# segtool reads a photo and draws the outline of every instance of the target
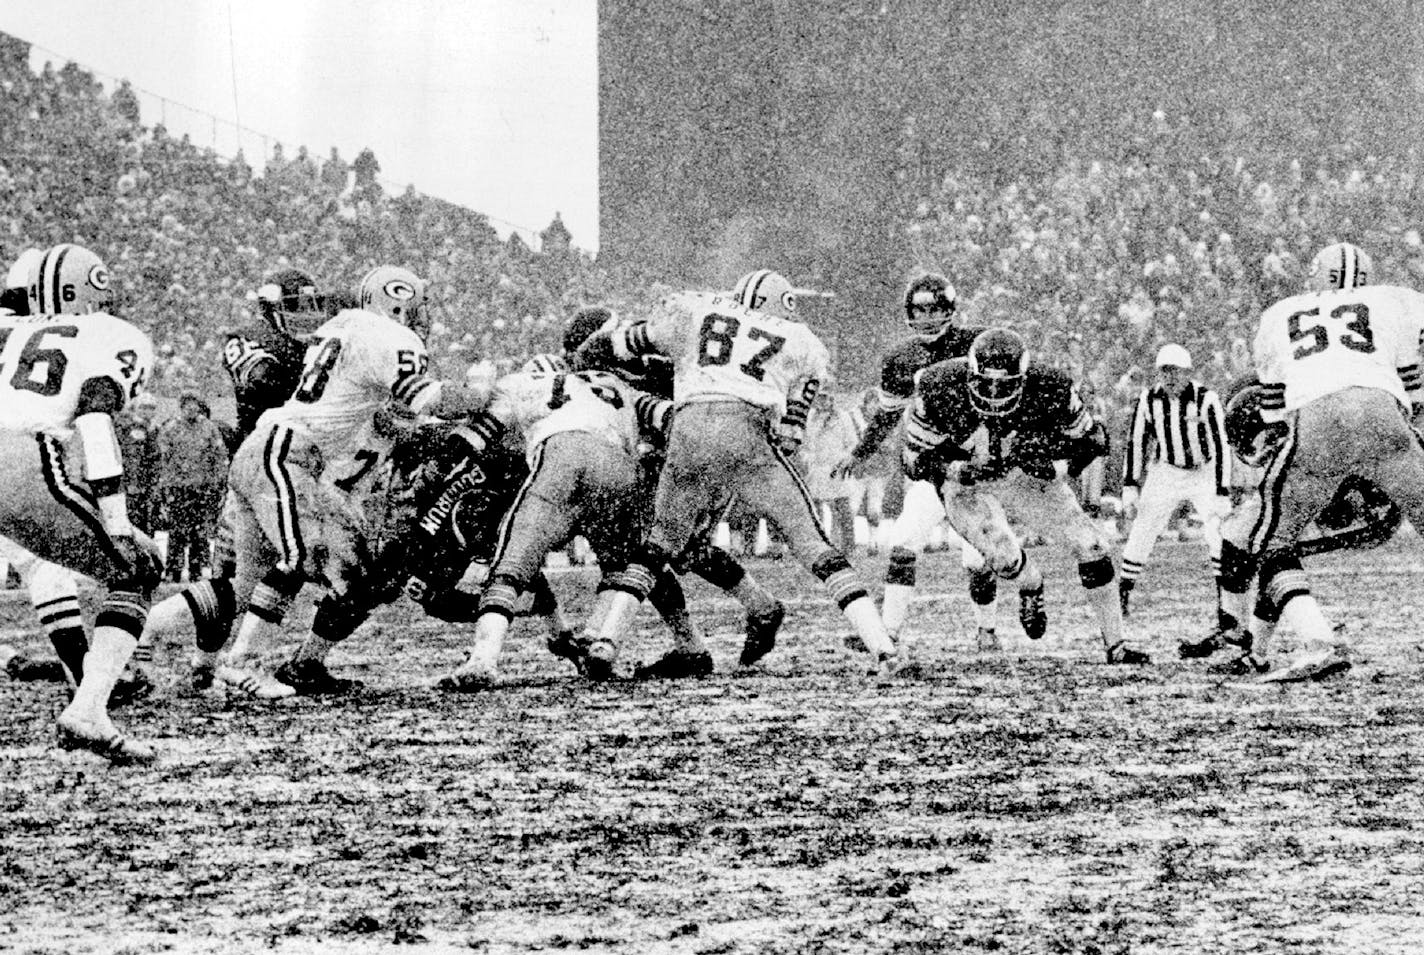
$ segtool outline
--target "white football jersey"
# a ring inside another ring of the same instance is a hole
[[[282,406],[265,412],[258,425],[275,422],[288,426],[318,446],[328,463],[355,453],[376,411],[390,400],[404,405],[417,415],[440,398],[441,385],[427,375],[428,356],[424,344],[413,331],[384,316],[358,309],[344,310],[318,328],[309,341],[303,372],[292,397]]]
[[[804,324],[746,308],[729,297],[704,293],[681,293],[666,299],[662,313],[647,322],[648,341],[660,352],[675,359],[674,398],[676,404],[734,399],[774,410],[778,418],[785,413],[788,395],[794,387],[812,378],[823,383],[828,376],[829,356],[826,347]]]
[[[118,384],[125,404],[140,393],[153,368],[153,345],[146,334],[128,322],[103,312],[82,315],[0,316],[0,429],[16,432],[44,432],[65,440],[70,436],[82,386],[88,380],[100,377]]]
[[[635,393],[613,374],[594,371],[574,373],[518,372],[504,376],[496,384],[488,411],[508,428],[522,435],[530,459],[539,445],[553,435],[566,432],[580,432],[592,435],[632,453],[638,442],[638,427],[633,405]]]
[[[1424,294],[1399,286],[1384,285],[1308,292],[1282,300],[1262,313],[1254,345],[1255,368],[1263,384],[1284,386],[1283,404],[1276,402],[1273,411],[1293,411],[1313,400],[1350,387],[1367,387],[1385,390],[1406,406],[1418,384],[1420,335],[1424,325]]]

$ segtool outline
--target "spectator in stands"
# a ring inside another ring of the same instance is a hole
[[[124,469],[125,488],[130,520],[143,531],[152,534],[157,528],[160,503],[158,487],[160,455],[157,424],[154,420],[158,409],[158,400],[150,393],[144,392],[128,405],[115,422]]]
[[[330,151],[330,156],[322,166],[320,173],[320,182],[330,193],[337,194],[345,192],[350,166],[340,157],[337,147],[333,146]]]
[[[185,393],[180,400],[180,413],[162,426],[159,436],[161,469],[159,484],[169,538],[166,574],[171,581],[181,582],[185,559],[190,582],[201,579],[203,569],[209,564],[210,546],[222,498],[229,458],[219,429],[205,412],[207,406],[197,394]]]

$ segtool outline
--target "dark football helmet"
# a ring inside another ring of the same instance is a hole
[[[997,417],[1012,413],[1018,406],[1024,390],[1029,364],[1029,354],[1022,336],[1006,328],[994,327],[981,332],[974,340],[967,355],[969,371],[969,397],[972,405],[983,415]]]
[[[292,338],[308,337],[326,320],[327,316],[314,279],[304,271],[289,268],[277,271],[267,276],[255,294],[261,314],[275,329]]]
[[[908,327],[918,336],[935,339],[952,325],[952,317],[956,310],[956,291],[945,276],[935,273],[926,273],[916,278],[907,286],[904,296],[905,320]]]
[[[572,355],[589,337],[603,329],[615,317],[610,309],[600,306],[588,306],[578,310],[565,326],[562,343],[565,352]]]
[[[1225,406],[1225,425],[1228,441],[1232,449],[1243,462],[1252,467],[1260,467],[1289,431],[1285,422],[1267,422],[1262,416],[1261,412],[1266,389],[1253,373],[1238,379],[1229,386]]]

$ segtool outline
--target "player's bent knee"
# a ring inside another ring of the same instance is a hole
[[[897,546],[892,548],[885,576],[885,584],[890,585],[896,585],[914,587],[917,579],[917,567],[918,557],[915,551],[903,547]]]
[[[1224,540],[1222,544],[1220,563],[1221,567],[1219,581],[1223,589],[1236,594],[1245,593],[1249,587],[1258,565],[1257,559],[1230,540]]]
[[[1080,562],[1078,568],[1081,583],[1084,588],[1090,590],[1106,586],[1114,580],[1115,572],[1111,559],[1103,556],[1091,560]]]

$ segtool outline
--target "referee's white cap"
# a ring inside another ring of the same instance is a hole
[[[1161,347],[1157,354],[1155,363],[1157,368],[1176,367],[1189,370],[1193,368],[1191,356],[1183,346],[1172,342]]]

